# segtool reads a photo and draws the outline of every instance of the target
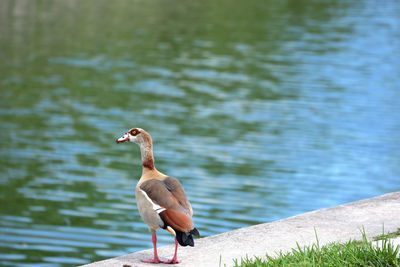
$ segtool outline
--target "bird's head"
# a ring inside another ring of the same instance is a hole
[[[147,132],[140,128],[132,128],[122,136],[115,141],[118,143],[129,142],[133,142],[139,145],[151,142],[151,138],[149,134]]]

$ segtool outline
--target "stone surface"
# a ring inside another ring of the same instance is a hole
[[[400,226],[400,192],[395,192],[378,197],[355,202],[331,208],[314,211],[277,221],[239,229],[225,233],[195,240],[195,247],[179,247],[178,256],[182,263],[175,265],[180,267],[193,266],[227,266],[233,266],[233,259],[240,259],[247,256],[251,257],[255,256],[263,257],[267,254],[272,255],[280,251],[287,251],[296,247],[296,241],[302,246],[311,244],[316,242],[316,232],[321,246],[331,242],[346,242],[350,239],[362,239],[361,230],[365,229],[368,239],[381,234],[383,230],[387,233],[396,231]],[[151,259],[154,251],[150,249],[86,265],[84,267],[108,267],[128,265],[133,266],[153,266],[139,261],[143,259]],[[171,259],[174,252],[174,245],[159,248],[158,252],[161,260]]]

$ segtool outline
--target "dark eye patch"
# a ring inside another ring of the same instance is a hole
[[[130,132],[131,135],[135,136],[139,133],[140,133],[138,129],[134,128],[136,129],[132,129]]]

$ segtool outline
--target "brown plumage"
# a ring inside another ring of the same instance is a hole
[[[136,187],[136,195],[137,205],[142,218],[148,224],[152,237],[154,248],[154,259],[143,262],[160,263],[157,253],[156,242],[156,231],[160,228],[165,229],[175,235],[175,254],[173,259],[162,263],[179,263],[177,256],[177,251],[178,243],[183,246],[194,246],[193,235],[199,236],[199,232],[194,226],[192,219],[193,211],[182,186],[178,180],[161,173],[154,167],[154,159],[152,149],[152,140],[149,134],[141,128],[133,128],[116,141],[117,143],[128,142],[133,142],[139,145],[141,151],[142,165],[142,175]]]

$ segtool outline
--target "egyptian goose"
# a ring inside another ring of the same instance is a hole
[[[148,260],[142,260],[142,262],[151,263],[165,263],[172,264],[181,262],[177,258],[178,243],[182,246],[194,246],[194,241],[192,235],[199,236],[199,232],[194,226],[192,219],[193,211],[182,186],[177,179],[166,175],[160,172],[155,168],[152,147],[152,141],[151,137],[147,132],[140,128],[133,128],[117,140],[117,143],[129,142],[133,142],[139,145],[141,153],[142,165],[142,175],[136,186],[136,200],[139,212],[144,221],[147,223],[152,236],[152,241],[154,249],[154,259]],[[175,236],[175,253],[173,259],[166,261],[162,261],[158,258],[156,242],[157,243],[156,231],[161,228],[165,229]]]

